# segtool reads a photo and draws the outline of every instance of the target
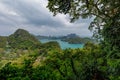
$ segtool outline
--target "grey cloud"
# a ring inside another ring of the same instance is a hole
[[[81,36],[91,36],[92,33],[88,30],[88,26],[91,21],[90,19],[83,20],[81,19],[78,20],[74,23],[69,23],[68,17],[61,15],[54,17],[52,15],[47,9],[41,6],[42,3],[35,3],[34,0],[0,0],[0,3],[6,6],[9,11],[4,12],[1,12],[4,10],[0,10],[0,34],[4,34],[5,35],[13,33],[16,29],[21,28],[25,29],[29,31],[34,34],[39,35],[65,35],[71,33],[75,33]],[[12,15],[6,13],[12,11],[16,13],[16,16],[13,12]],[[44,1],[42,0],[41,0],[39,1]]]
[[[18,13],[19,13],[19,15],[29,21],[25,23],[28,24],[29,24],[37,26],[40,25],[48,25],[53,27],[57,27],[59,25],[63,26],[63,23],[61,23],[58,21],[53,19],[53,17],[48,13],[50,12],[46,13],[42,12],[45,11],[41,8],[40,7],[40,6],[35,4],[29,3],[29,0],[24,1],[20,0],[16,0],[12,1],[8,0],[6,0],[2,2],[7,5],[7,6],[12,8],[12,9]]]

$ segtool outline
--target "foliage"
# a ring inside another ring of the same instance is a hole
[[[111,76],[109,76],[111,80],[119,80],[120,78],[120,76],[118,72],[120,69],[119,61],[120,61],[120,28],[120,1],[118,0],[63,0],[48,0],[48,6],[47,6],[51,12],[53,12],[55,16],[58,13],[62,13],[70,15],[71,21],[75,21],[75,20],[80,18],[78,17],[86,18],[90,17],[94,18],[89,27],[89,29],[94,31],[93,34],[94,32],[93,36],[98,39],[101,43],[100,45],[102,46],[102,53],[106,54],[105,59],[107,62],[108,74],[109,72]],[[112,62],[114,61],[115,63]]]
[[[37,51],[41,51],[36,54],[32,55],[34,54],[28,56],[24,55],[25,59],[23,59],[22,63],[23,63],[22,67],[17,66],[11,62],[6,64],[6,65],[1,67],[0,72],[0,76],[1,80],[20,80],[18,79],[27,80],[34,80],[32,79],[41,80],[119,80],[120,78],[120,73],[119,75],[120,69],[120,39],[119,34],[120,34],[119,30],[120,22],[120,1],[118,0],[48,0],[49,2],[47,7],[56,15],[58,13],[70,14],[71,21],[74,21],[80,17],[85,18],[92,17],[93,15],[94,19],[91,23],[89,28],[90,30],[94,30],[94,36],[99,39],[100,39],[101,43],[99,44],[86,43],[83,49],[72,49],[60,50],[59,47],[58,43],[54,42],[47,43],[42,45],[37,45],[37,49],[40,49]],[[21,48],[23,49],[30,48],[31,50],[32,46],[30,46],[36,44],[36,39],[26,31],[19,29],[13,34],[8,38],[9,44],[12,48]],[[33,65],[37,60],[40,61],[40,65],[33,67]],[[41,57],[45,59],[41,60]],[[46,54],[45,56],[43,55]]]
[[[8,45],[9,43],[10,47],[16,49],[14,48],[23,49],[27,49],[31,48],[32,49],[37,48],[40,44],[40,43],[35,37],[25,30],[21,29],[18,29],[16,32],[8,37]]]
[[[44,48],[39,51],[41,52],[37,52],[40,50],[33,51],[29,51],[30,53],[22,55],[19,59],[15,59],[9,63],[9,62],[0,68],[0,76],[2,80],[12,80],[16,79],[25,80],[34,80],[32,79],[39,80],[119,80],[119,70],[120,65],[117,65],[120,63],[118,60],[114,59],[108,59],[106,53],[103,52],[101,47],[97,44],[89,43],[90,42],[86,43],[83,49],[73,49],[59,50],[55,50],[55,48],[52,50],[46,49],[50,47]],[[35,66],[37,60],[39,65]]]
[[[0,36],[0,48],[5,48],[7,43],[7,37]]]
[[[86,18],[94,16],[94,20],[91,23],[89,28],[90,30],[94,30],[94,36],[99,39],[100,38],[104,39],[105,42],[107,42],[107,44],[110,44],[105,46],[111,46],[113,49],[113,47],[118,48],[120,48],[119,41],[120,43],[119,33],[120,35],[119,31],[120,27],[119,29],[120,23],[119,21],[120,17],[120,1],[116,0],[109,0],[111,1],[107,0],[63,0],[65,1],[61,0],[48,0],[49,2],[47,7],[48,7],[51,12],[52,12],[56,15],[58,13],[60,13],[69,14],[71,18],[71,21],[73,21],[77,19],[79,19],[79,17]]]
[[[45,61],[46,65],[47,65],[58,72],[55,73],[59,73],[61,76],[61,78],[64,78],[66,80],[94,80],[92,79],[97,80],[103,80],[108,78],[106,70],[107,70],[106,65],[107,64],[103,56],[105,55],[103,54],[102,54],[99,46],[94,45],[91,43],[92,46],[87,46],[86,45],[84,49],[67,49],[63,51],[59,52],[50,53],[48,57],[47,57]],[[89,42],[88,44],[90,44]]]
[[[60,50],[61,49],[59,43],[55,41],[50,41],[52,42],[46,42],[48,43],[41,44],[39,48],[45,49],[48,50]]]

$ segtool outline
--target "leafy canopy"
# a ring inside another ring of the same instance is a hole
[[[119,80],[120,78],[119,73],[118,73],[120,70],[120,38],[119,34],[120,36],[120,0],[48,0],[48,6],[47,6],[52,13],[53,11],[54,15],[55,15],[59,13],[66,14],[70,16],[71,22],[73,22],[81,17],[82,18],[94,18],[89,27],[90,30],[93,30],[94,34],[93,35],[94,37],[101,41],[102,46],[102,50],[101,51],[106,54],[105,59],[107,62],[107,66],[105,66],[109,69],[106,71],[110,74],[109,75],[110,80]]]
[[[70,16],[71,20],[71,22],[72,22],[80,18],[80,17],[85,18],[89,18],[87,17],[91,18],[91,17],[95,19],[91,22],[91,23],[89,27],[90,30],[94,30],[94,35],[97,39],[101,39],[101,37],[110,45],[108,46],[113,46],[119,48],[120,48],[120,36],[119,38],[120,30],[120,5],[119,7],[120,3],[120,0],[48,0],[49,2],[48,1],[48,6],[47,6],[51,12],[53,12],[55,16],[58,13],[68,14]]]

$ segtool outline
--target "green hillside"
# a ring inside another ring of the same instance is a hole
[[[0,55],[0,79],[3,80],[118,80],[120,79],[119,72],[120,68],[119,66],[120,60],[116,59],[114,59],[106,58],[107,54],[108,53],[103,52],[103,47],[99,44],[90,43],[90,42],[85,43],[84,47],[81,49],[82,48],[76,49],[66,49],[64,50],[60,49],[60,45],[56,42],[50,42],[42,44],[32,35],[27,31],[22,29],[18,29],[18,30],[7,38],[8,37],[0,37],[1,42]],[[115,73],[117,74],[112,74]],[[3,45],[2,43],[3,41]]]
[[[8,37],[8,44],[9,44],[11,48],[15,48],[24,49],[33,48],[38,47],[36,46],[40,44],[40,43],[36,38],[27,31],[22,29],[18,29],[17,31]]]
[[[0,37],[0,48],[2,48],[6,47],[7,37],[1,36]]]

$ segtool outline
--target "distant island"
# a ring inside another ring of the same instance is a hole
[[[52,36],[43,36],[39,35],[35,37],[38,39],[58,39],[62,41],[68,42],[70,44],[78,44],[90,42],[94,43],[96,41],[94,39],[87,37],[81,37],[75,34],[76,33],[72,33],[70,34],[69,34],[65,36],[56,36],[58,37]]]

